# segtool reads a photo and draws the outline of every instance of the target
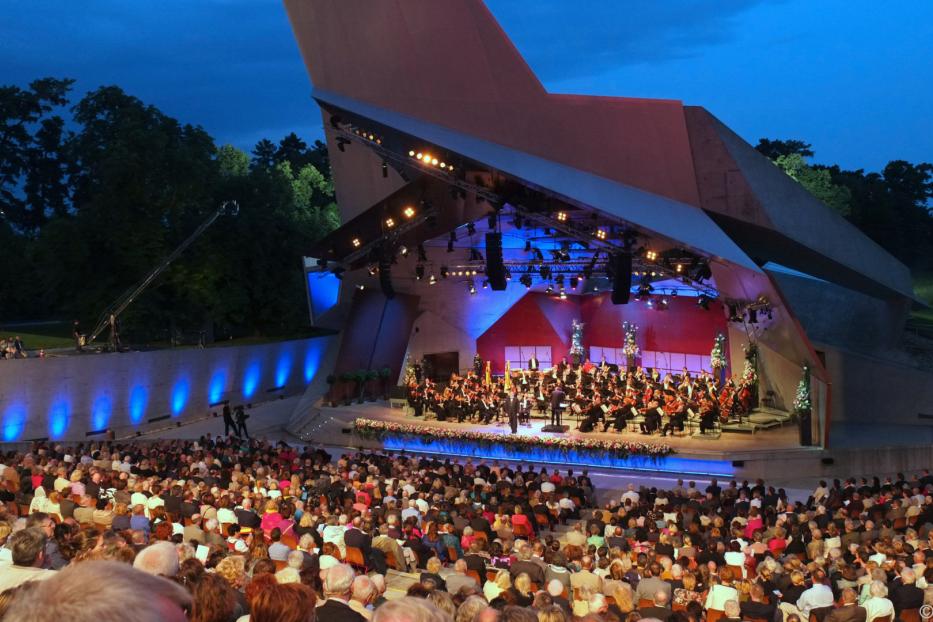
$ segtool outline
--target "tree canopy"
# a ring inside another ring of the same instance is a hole
[[[761,138],[756,149],[773,160],[782,170],[797,181],[817,198],[849,220],[867,235],[914,271],[923,272],[933,270],[933,165],[929,163],[914,164],[901,160],[890,161],[881,172],[867,172],[862,169],[845,171],[839,165],[809,164],[806,160],[814,155],[811,145],[799,140],[772,140]]]
[[[238,200],[239,216],[220,218],[123,316],[124,332],[143,340],[159,339],[168,329],[205,330],[222,335],[280,335],[308,323],[300,257],[318,239],[339,225],[325,146],[319,142],[310,147],[293,132],[276,143],[263,138],[250,155],[230,145],[217,146],[205,129],[180,122],[115,86],[100,87],[70,106],[71,80],[44,78],[26,87],[0,86],[0,234],[0,319],[77,319],[91,324],[103,309],[165,257],[226,199]]]

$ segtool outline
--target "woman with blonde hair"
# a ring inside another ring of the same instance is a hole
[[[502,593],[508,591],[512,586],[509,570],[499,570],[493,581],[487,581],[483,587],[483,594],[487,601],[491,602]]]
[[[508,591],[515,597],[515,604],[521,607],[530,607],[534,599],[534,595],[531,590],[531,581],[529,575],[523,572],[516,576],[512,586]]]
[[[619,618],[620,622],[625,622],[627,617],[635,608],[632,589],[630,584],[626,582],[621,581],[613,583],[607,593],[615,602],[609,604],[609,611],[613,613]]]
[[[84,474],[81,469],[75,469],[71,474],[69,479],[71,483],[70,492],[72,496],[84,496],[86,493],[86,489],[84,484],[82,481]]]

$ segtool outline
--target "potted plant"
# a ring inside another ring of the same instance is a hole
[[[331,406],[335,407],[339,404],[336,396],[336,392],[335,385],[337,378],[334,374],[331,374],[326,377],[326,381],[329,386],[326,402],[330,402]]]
[[[360,369],[353,373],[355,383],[356,381],[357,403],[361,405],[364,401],[365,391],[367,376],[367,371],[363,369]]]
[[[342,384],[342,397],[345,405],[349,406],[352,402],[354,382],[355,382],[355,375],[351,372],[344,372],[340,377]]]
[[[389,367],[384,367],[379,371],[379,375],[381,379],[382,392],[383,396],[383,400],[388,400],[390,391],[389,389],[390,385],[390,381],[391,371]]]
[[[379,374],[376,370],[368,370],[366,373],[367,396],[370,401],[376,401],[379,392],[377,390]]]

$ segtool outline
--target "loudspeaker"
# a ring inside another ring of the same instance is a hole
[[[735,467],[744,467],[744,461],[742,460],[733,460],[732,462],[732,466]]]
[[[383,259],[379,261],[379,276],[380,288],[387,299],[393,299],[395,294],[391,279],[391,263],[389,260]]]
[[[834,459],[831,457],[825,457],[827,458],[822,458],[821,461],[822,464],[827,466],[835,464],[834,463]]]
[[[631,285],[632,269],[632,258],[630,253],[617,253],[611,257],[612,279],[612,287],[611,300],[614,305],[627,304],[629,301]]]
[[[501,233],[497,232],[488,232],[486,235],[486,273],[491,289],[495,291],[502,291],[506,289],[507,282],[503,260]]]

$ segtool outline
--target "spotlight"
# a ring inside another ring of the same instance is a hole
[[[605,240],[607,236],[607,234],[606,230],[600,228],[596,230],[594,234],[596,238],[601,240]]]
[[[697,305],[701,308],[705,310],[709,310],[709,304],[710,300],[709,297],[704,294],[700,294],[697,299]]]
[[[646,252],[646,258],[650,261],[655,261],[657,258],[657,254],[655,251],[649,250],[647,251]]]
[[[653,300],[650,298],[649,298],[646,303],[646,305],[648,308],[652,308],[654,307]]]
[[[489,280],[488,279],[484,279],[482,285],[483,290],[488,289],[489,284]]]
[[[469,291],[470,295],[474,295],[476,294],[476,290],[474,282],[471,279],[469,282]]]
[[[447,266],[442,266],[440,269],[440,275],[442,279],[446,279],[448,277],[449,271]]]
[[[368,272],[370,276],[375,276],[377,273],[377,267],[374,265],[370,265],[368,268]]]
[[[416,280],[420,280],[419,281],[423,279],[425,273],[425,269],[423,265],[419,264],[416,267],[415,272]]]
[[[449,172],[453,172],[454,168],[454,166],[452,165],[448,165],[448,170]]]
[[[578,277],[571,277],[569,281],[569,282],[571,289],[575,290],[578,284]]]
[[[385,223],[387,228],[392,228],[395,226],[395,222],[393,218],[390,217],[386,219]]]
[[[405,246],[401,246],[399,249],[399,255],[404,258],[405,256],[406,258],[409,253],[409,249]]]
[[[553,286],[549,284],[546,289],[546,294],[552,294],[554,290]]]
[[[467,224],[467,232],[469,236],[471,236],[475,235],[476,231],[475,224],[471,222]]]
[[[532,250],[532,246],[530,240],[526,240],[524,250],[525,252],[529,252]]]
[[[363,284],[359,284],[358,286],[357,284],[357,289],[362,291],[363,289],[364,291],[365,287]]]
[[[660,301],[659,302],[659,310],[666,310],[668,307],[668,299],[662,297]]]
[[[540,267],[540,271],[541,277],[545,279],[549,278],[551,271],[550,267],[544,265]]]
[[[434,274],[431,274],[429,278],[429,285],[435,285],[437,281],[437,280]]]
[[[675,270],[678,274],[682,273],[683,269],[683,265],[679,263],[677,263],[675,267]]]
[[[519,278],[520,283],[528,289],[532,288],[532,277],[528,274],[524,274]]]
[[[568,298],[564,289],[561,289],[559,294],[559,298],[562,300],[566,300]]]
[[[533,248],[534,252],[535,258],[537,261],[542,262],[544,261],[544,257],[542,251],[537,248]]]
[[[417,249],[418,255],[418,260],[422,262],[427,262],[428,260],[425,248],[423,244],[419,244]]]
[[[556,216],[557,220],[563,222],[567,220],[567,216],[566,212],[560,211],[559,211]]]
[[[352,240],[352,244],[355,248],[359,248],[361,245],[361,241],[358,239],[360,238],[353,238]]]
[[[381,165],[381,170],[383,179],[388,177],[388,165],[386,161],[383,161]]]
[[[415,151],[411,150],[408,153],[409,157],[414,157],[415,155]]]
[[[423,156],[424,155],[420,152],[418,152],[416,156],[416,157],[418,160],[422,160]]]

